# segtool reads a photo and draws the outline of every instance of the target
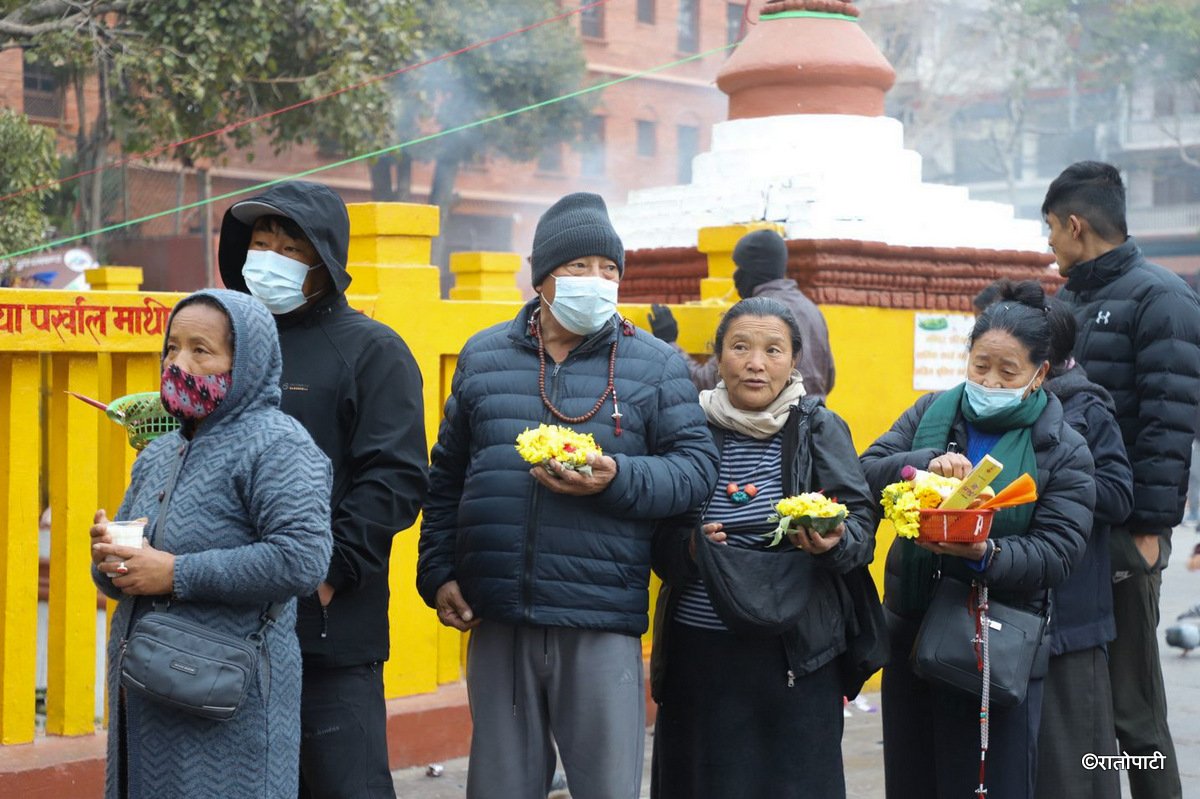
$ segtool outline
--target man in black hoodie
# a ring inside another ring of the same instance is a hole
[[[334,465],[331,505],[334,552],[327,576],[315,595],[299,599],[296,624],[303,657],[303,675],[300,797],[395,797],[388,765],[382,664],[388,657],[388,567],[393,536],[414,523],[426,493],[428,466],[422,398],[422,377],[407,345],[389,328],[350,308],[346,300],[349,221],[344,201],[327,186],[292,180],[230,207],[223,217],[219,249],[220,271],[227,287],[257,296],[276,316],[283,358],[282,409],[300,421]]]
[[[1195,425],[1195,405],[1200,395],[1200,303],[1192,290],[1174,273],[1146,261],[1126,229],[1124,185],[1115,166],[1087,161],[1071,165],[1050,185],[1041,211],[1050,229],[1049,243],[1066,284],[1059,297],[1073,309],[1079,328],[1074,354],[1091,379],[1111,393],[1134,476],[1133,510],[1124,524],[1114,525],[1110,541],[1116,638],[1108,649],[1116,728],[1122,751],[1135,755],[1165,755],[1164,768],[1129,770],[1132,799],[1178,797],[1182,795],[1177,759],[1167,722],[1167,710],[1156,636],[1161,575],[1171,552],[1171,531],[1182,519]]]

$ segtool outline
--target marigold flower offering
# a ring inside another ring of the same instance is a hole
[[[848,511],[846,506],[826,497],[820,492],[810,492],[782,499],[775,506],[775,512],[768,517],[768,521],[777,523],[777,528],[768,534],[772,539],[769,546],[776,546],[793,528],[806,527],[822,535],[833,530],[846,518]]]
[[[521,457],[530,464],[549,466],[549,461],[553,459],[567,467],[586,474],[590,474],[591,468],[587,463],[588,454],[602,455],[602,451],[591,434],[582,434],[564,426],[540,424],[536,429],[527,429],[516,438],[516,448]]]
[[[903,480],[889,485],[884,488],[881,495],[881,503],[884,517],[894,525],[898,536],[906,538],[916,538],[919,534],[919,509],[924,508],[937,508],[946,497],[950,496],[962,481],[956,478],[942,476],[926,472],[919,472],[912,480]]]

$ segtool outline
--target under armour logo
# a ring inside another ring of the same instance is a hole
[[[1111,316],[1111,312],[1107,311],[1100,311],[1097,313],[1096,322],[1098,324],[1102,324],[1107,325]]]

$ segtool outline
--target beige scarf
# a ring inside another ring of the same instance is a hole
[[[790,408],[798,403],[805,394],[803,381],[799,371],[793,370],[787,384],[767,408],[761,411],[746,411],[735,408],[732,404],[724,381],[719,382],[715,388],[700,393],[700,403],[709,422],[717,426],[738,432],[756,439],[767,439],[779,432],[786,422]]]

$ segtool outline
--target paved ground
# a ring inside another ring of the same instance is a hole
[[[1200,539],[1190,525],[1176,529],[1172,564],[1165,574],[1161,607],[1163,620],[1159,636],[1169,707],[1169,718],[1181,767],[1184,797],[1200,797],[1200,649],[1187,656],[1166,646],[1162,632],[1182,611],[1200,601],[1200,572],[1188,573],[1185,568],[1188,554]],[[852,716],[846,719],[843,744],[849,799],[884,799],[880,719],[877,712],[865,713],[851,708]],[[400,799],[458,799],[464,796],[467,758],[444,762],[444,774],[438,778],[426,777],[424,767],[394,771],[396,792]],[[867,700],[873,707],[878,705],[878,695],[867,695]],[[649,732],[645,751],[651,751]],[[641,796],[648,797],[648,789],[644,788]],[[646,775],[650,769],[647,756]]]
[[[1159,642],[1168,703],[1168,718],[1180,766],[1184,797],[1200,797],[1200,650],[1194,650],[1186,656],[1179,650],[1166,646],[1163,630],[1175,623],[1179,613],[1200,602],[1200,572],[1187,572],[1186,567],[1188,557],[1200,538],[1190,524],[1176,528],[1173,538],[1173,554],[1170,566],[1164,574]]]

